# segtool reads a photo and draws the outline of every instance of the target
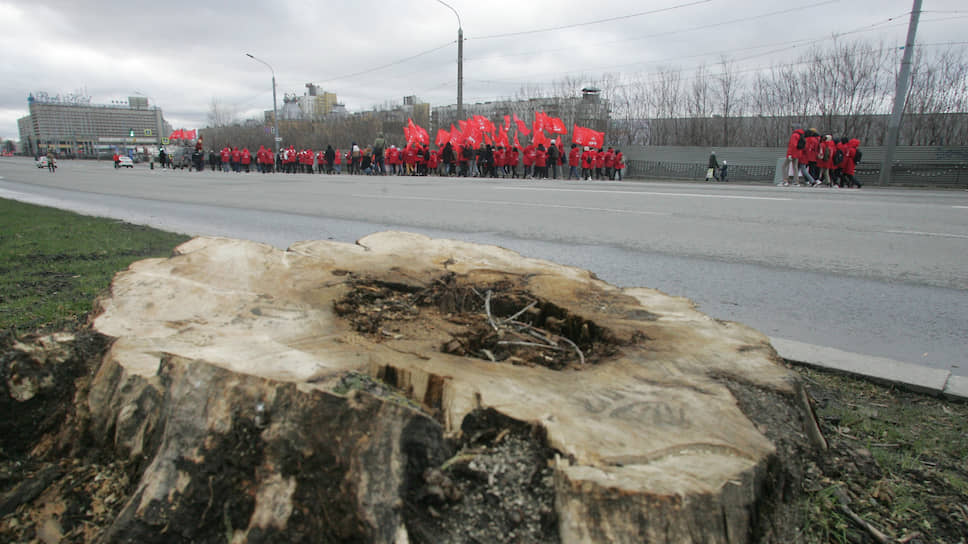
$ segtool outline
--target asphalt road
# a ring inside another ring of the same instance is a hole
[[[298,240],[318,238],[351,241],[377,230],[395,229],[504,246],[524,254],[590,269],[602,279],[621,286],[646,286],[693,299],[703,311],[717,318],[743,322],[774,336],[951,371],[955,375],[968,376],[968,191],[806,189],[710,183],[543,181],[302,175],[272,175],[150,170],[144,165],[115,171],[110,162],[62,161],[56,175],[34,167],[28,159],[0,159],[0,197],[34,202],[191,234],[223,235],[257,240],[283,248]]]

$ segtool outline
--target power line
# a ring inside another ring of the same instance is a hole
[[[489,60],[527,55],[532,55],[536,53],[550,53],[575,49],[584,49],[588,47],[592,47],[644,40],[677,34],[682,34],[699,30],[706,30],[720,26],[742,23],[795,12],[835,3],[841,0],[829,0],[817,4],[813,4],[755,15],[697,26],[665,31],[619,40],[615,40],[554,49],[546,49],[532,50],[521,53],[513,53],[505,55],[489,55],[485,57],[471,57],[463,62],[472,62],[478,60]]]
[[[603,23],[649,15],[690,7],[697,5],[711,2],[713,0],[698,0],[696,1],[663,8],[591,21],[584,22],[532,30],[514,32],[490,35],[468,38],[468,40],[481,40],[501,38],[530,34],[542,33]]]
[[[457,40],[453,40],[447,43],[395,61],[372,68],[365,70],[345,75],[327,79],[321,81],[321,83],[325,83],[335,81],[342,80],[370,73],[397,65],[403,63],[453,45]]]

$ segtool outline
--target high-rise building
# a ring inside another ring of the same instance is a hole
[[[172,127],[164,120],[161,108],[149,106],[147,97],[133,97],[110,104],[92,104],[90,98],[76,95],[50,96],[42,91],[28,96],[28,115],[18,120],[21,144],[25,153],[40,154],[52,149],[59,154],[67,154],[80,157],[91,157],[114,149],[135,148],[162,145]]]

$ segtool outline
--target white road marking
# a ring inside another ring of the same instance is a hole
[[[960,209],[968,209],[968,206],[952,206],[953,208]],[[1,177],[0,177],[1,180],[3,178]]]
[[[584,189],[549,188],[537,187],[496,187],[495,189],[504,190],[545,191],[572,192],[612,194],[620,194],[662,196],[687,197],[728,199],[751,200],[788,201],[794,200],[790,198],[774,197],[741,196],[735,195],[719,195],[695,193],[681,193],[659,192],[637,191],[615,191]]]
[[[942,237],[951,238],[968,239],[968,235],[964,235],[947,233],[939,233],[916,231],[887,230],[882,232],[894,234],[900,234],[922,236]]]
[[[359,198],[375,198],[397,200],[411,200],[437,202],[502,205],[544,208],[565,209],[589,211],[595,211],[630,214],[635,215],[644,215],[667,216],[672,214],[667,212],[658,212],[629,210],[609,208],[586,207],[510,201],[502,201],[459,199],[453,199],[425,197],[391,196],[356,194],[350,195]]]

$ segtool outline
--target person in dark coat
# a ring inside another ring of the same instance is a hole
[[[719,181],[718,173],[720,167],[716,157],[715,151],[712,151],[708,161],[708,167],[707,174],[704,181],[709,181],[711,173],[713,178],[717,181]]]
[[[333,167],[336,155],[335,151],[331,145],[327,145],[327,147],[324,153],[324,161],[326,165],[326,170],[327,174],[333,174]]]

